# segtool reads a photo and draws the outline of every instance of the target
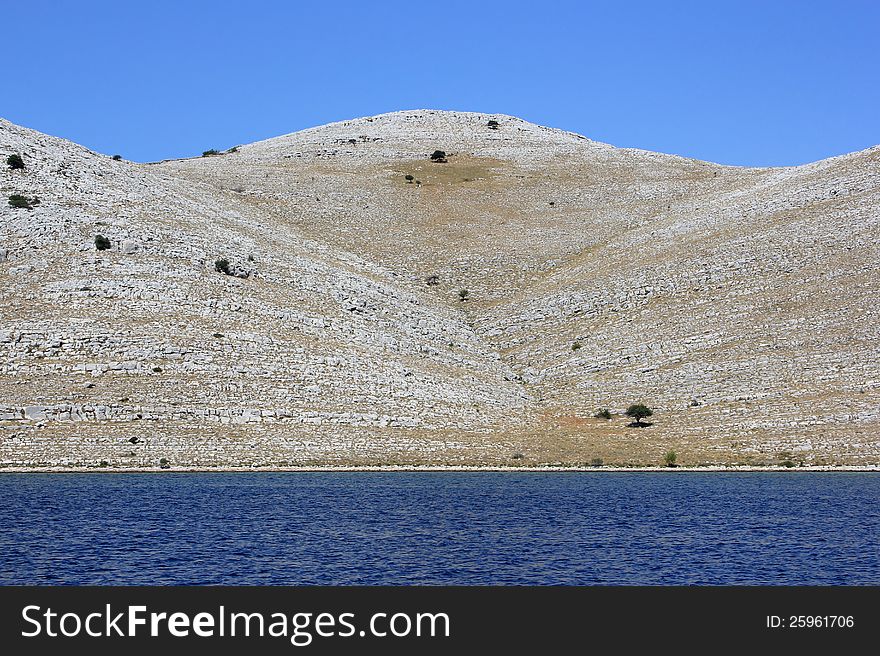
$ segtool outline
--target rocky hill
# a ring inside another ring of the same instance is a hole
[[[276,466],[397,463],[530,465],[548,463],[658,464],[671,448],[682,464],[724,463],[880,464],[880,379],[877,295],[880,290],[880,148],[792,168],[748,169],[614,147],[508,116],[412,110],[336,123],[202,157],[143,165],[118,160],[0,120],[0,155],[21,154],[25,167],[0,172],[0,276],[3,298],[0,329],[0,466]],[[632,428],[622,410],[639,401],[655,409],[649,427]],[[39,200],[28,209],[4,202],[12,194]],[[610,409],[611,420],[593,417],[600,408]]]

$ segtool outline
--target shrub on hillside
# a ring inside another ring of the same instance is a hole
[[[582,348],[582,343],[578,340],[576,340],[572,345],[571,349],[573,350],[571,351],[576,351]]]
[[[110,239],[100,234],[95,236],[94,241],[96,249],[100,251],[107,250],[111,248],[111,243]]]
[[[13,194],[8,197],[8,202],[9,206],[18,209],[32,209],[33,205],[32,199],[18,194]]]
[[[10,169],[14,170],[19,169],[24,169],[25,165],[22,157],[18,154],[12,154],[7,157],[6,162]]]
[[[487,127],[491,129],[496,130],[500,127],[500,125],[498,121],[493,119],[490,119],[487,124]]]
[[[202,157],[206,157],[215,155],[219,155],[219,151],[215,149],[211,149],[207,150],[202,153]]]
[[[439,285],[439,275],[433,274],[426,277],[425,280],[426,285],[431,286],[435,286]]]
[[[112,159],[115,161],[120,161],[122,160],[122,156],[118,154],[114,155],[113,154]]]
[[[226,275],[233,275],[230,264],[229,260],[225,258],[215,260],[215,270]]]
[[[607,419],[605,420],[611,419],[612,415],[609,409],[604,408],[597,411],[593,417],[601,419]]]
[[[438,163],[447,163],[447,156],[445,151],[439,150],[435,150],[430,156],[431,161]]]
[[[602,467],[604,464],[603,458],[593,458],[590,463],[590,466],[595,467]]]
[[[677,453],[673,450],[668,450],[664,456],[664,462],[667,467],[675,467],[676,465]]]
[[[461,289],[458,293],[459,298],[463,302],[468,300],[469,298],[469,291],[466,289]]]

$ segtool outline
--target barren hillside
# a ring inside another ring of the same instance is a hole
[[[412,110],[332,124],[202,157],[143,166],[114,159],[0,120],[0,155],[22,154],[25,168],[0,172],[0,273],[4,297],[0,326],[0,466],[154,466],[164,457],[172,466],[428,463],[436,464],[657,463],[673,448],[682,463],[880,464],[880,378],[877,294],[880,289],[880,147],[792,169],[745,169],[606,145],[507,116]],[[654,408],[651,427],[631,428],[621,411],[635,401]],[[40,198],[31,209],[9,207],[9,194]],[[97,251],[95,235],[110,238],[110,249]],[[599,408],[610,408],[612,419],[593,418]],[[217,260],[228,260],[228,274],[216,270]]]

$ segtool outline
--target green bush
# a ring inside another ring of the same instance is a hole
[[[202,157],[206,157],[215,155],[219,155],[219,151],[215,149],[210,149],[202,152]]]
[[[498,129],[500,125],[498,121],[493,119],[490,119],[487,124],[487,126],[491,129],[496,130]]]
[[[9,167],[14,170],[19,169],[24,169],[25,165],[22,157],[18,154],[12,154],[7,157],[6,162]]]
[[[107,250],[111,248],[111,243],[110,239],[100,234],[95,236],[94,241],[96,249],[100,251]]]
[[[232,275],[232,271],[228,259],[224,258],[215,261],[215,270],[226,275]]]
[[[447,163],[447,156],[445,151],[439,150],[435,150],[430,156],[431,161],[438,163]]]
[[[21,209],[32,209],[32,203],[31,199],[21,195],[17,194],[13,194],[8,197],[8,202],[9,206],[14,208]]]
[[[607,419],[605,420],[611,419],[612,415],[609,409],[604,408],[597,411],[593,417],[601,419]]]
[[[576,351],[582,348],[582,343],[578,340],[576,340],[572,345],[571,349],[572,351]]]
[[[602,458],[593,458],[590,462],[590,466],[595,467],[601,467],[605,464]]]
[[[459,298],[463,302],[468,300],[469,298],[469,291],[466,289],[461,289],[458,293]]]
[[[676,452],[673,450],[668,450],[664,455],[664,462],[667,467],[672,467],[676,466],[676,462],[677,456]]]
[[[120,161],[122,160],[122,156],[117,154],[115,155],[113,155],[112,158],[115,161]]]

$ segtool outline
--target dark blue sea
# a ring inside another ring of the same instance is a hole
[[[863,473],[425,473],[0,474],[0,584],[613,584],[880,584],[880,475]]]

